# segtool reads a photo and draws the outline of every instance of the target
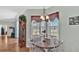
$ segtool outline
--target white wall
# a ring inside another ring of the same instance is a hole
[[[58,6],[55,6],[51,7],[47,9],[47,13],[53,13],[59,11],[60,21],[60,39],[63,39],[64,40],[63,47],[64,51],[68,51],[66,52],[70,51],[68,52],[76,51],[74,52],[79,51],[79,46],[78,48],[79,42],[79,25],[69,25],[69,17],[74,16],[79,16],[79,7],[75,6],[76,7],[71,6],[73,7],[69,6],[71,7],[62,6],[64,7],[59,6],[57,7]]]

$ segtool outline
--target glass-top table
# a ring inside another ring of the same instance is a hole
[[[52,43],[50,40],[50,43],[43,42],[39,41],[41,42],[32,42],[32,45],[38,47],[36,48],[40,48],[43,52],[48,52],[52,49],[59,47],[63,42],[64,41],[57,41],[56,43]]]

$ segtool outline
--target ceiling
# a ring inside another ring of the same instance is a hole
[[[8,20],[11,20],[12,21],[11,19],[15,19],[16,16],[21,12],[28,9],[43,9],[43,6],[0,6],[0,20],[6,21],[7,20],[8,21]],[[44,6],[44,8],[48,8],[49,6]],[[14,20],[13,20],[14,21]]]

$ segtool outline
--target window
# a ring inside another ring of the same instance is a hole
[[[31,16],[31,41],[32,39],[35,43],[36,42],[41,40],[40,35],[40,22],[41,24],[40,20],[40,16]]]
[[[39,35],[39,27],[40,25],[38,21],[37,23],[34,19],[32,22],[32,35]]]
[[[55,39],[53,38],[58,39],[59,39],[59,18],[58,14],[59,16],[58,12],[56,13],[50,14],[49,16],[49,20],[47,22],[43,20],[40,20],[40,15],[39,17],[37,16],[32,16],[31,19],[32,20],[31,27],[32,25],[31,29],[32,33],[31,31],[32,35],[32,39],[36,40],[34,39],[39,40],[40,40],[44,39],[45,35],[44,31],[45,32],[46,30],[46,37],[48,37],[50,39]],[[47,26],[47,27],[46,28],[46,26]]]
[[[48,37],[51,39],[55,37],[57,38],[55,39],[59,39],[59,18],[56,14],[53,14],[49,15],[50,18],[48,22]]]

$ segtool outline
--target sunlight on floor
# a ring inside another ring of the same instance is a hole
[[[29,48],[24,47],[20,48],[17,44],[17,39],[13,38],[7,38],[7,35],[5,35],[3,40],[0,36],[0,51],[3,52],[29,52]]]

